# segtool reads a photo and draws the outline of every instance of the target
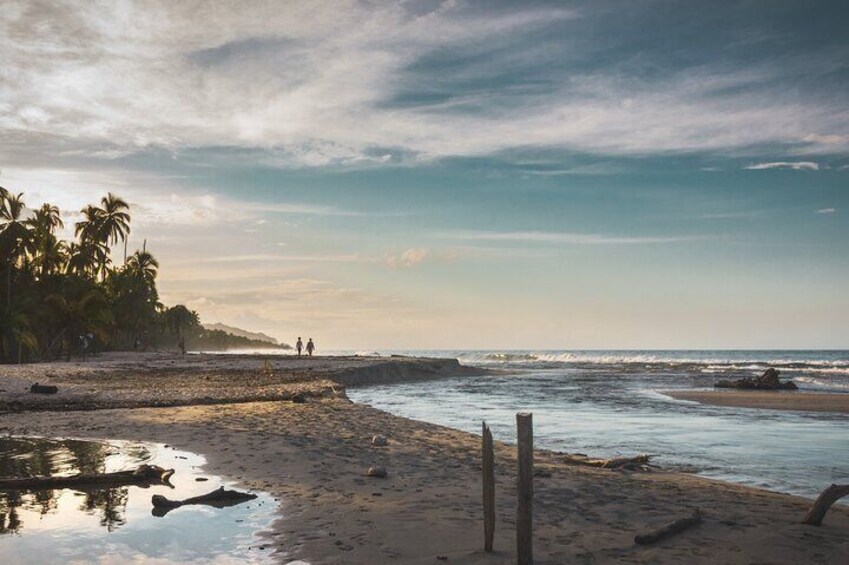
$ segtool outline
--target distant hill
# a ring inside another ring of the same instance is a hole
[[[211,324],[203,324],[203,327],[207,330],[218,330],[237,336],[246,338],[252,340],[264,342],[286,348],[286,344],[282,344],[276,339],[263,333],[255,332],[251,332],[235,327],[220,323],[213,323]]]

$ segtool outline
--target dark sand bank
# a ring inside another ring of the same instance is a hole
[[[309,397],[306,403],[280,402],[229,403],[174,407],[41,412],[0,413],[0,434],[86,437],[157,441],[207,456],[209,472],[240,481],[245,487],[263,490],[281,499],[280,517],[265,535],[279,562],[300,558],[313,563],[444,563],[514,563],[515,447],[496,442],[497,523],[494,555],[483,554],[480,491],[480,438],[460,431],[397,417],[364,405],[353,404],[342,395]],[[538,450],[535,463],[551,475],[535,479],[535,554],[537,563],[849,563],[849,510],[834,508],[820,529],[799,523],[811,501],[676,473],[630,473],[575,466],[556,453]],[[382,359],[373,375],[366,368],[372,359],[319,359],[288,366],[293,372],[310,369],[310,378],[279,382],[252,375],[264,361],[211,359],[180,360],[133,358],[126,361],[146,368],[96,371],[89,366],[78,375],[59,366],[51,382],[67,383],[107,399],[115,391],[125,400],[130,389],[168,402],[182,389],[168,385],[188,372],[191,383],[202,385],[192,373],[230,380],[200,394],[183,391],[194,403],[209,394],[239,395],[244,393],[216,391],[228,388],[279,387],[274,394],[312,383],[331,387],[423,377],[412,365],[384,365],[397,359]],[[637,546],[633,535],[686,514],[695,506],[702,509],[705,523],[654,546]],[[13,379],[33,379],[46,365],[21,368],[32,373],[0,378],[4,389]],[[371,465],[384,465],[390,475],[385,479],[365,478],[364,471]],[[390,445],[376,448],[368,441],[375,434],[387,435]],[[253,363],[240,377],[240,363]],[[286,373],[271,358],[272,370]],[[117,382],[124,379],[139,381],[131,386]]]
[[[45,410],[84,410],[114,408],[155,407],[264,401],[290,400],[296,396],[305,397],[335,396],[342,393],[347,386],[427,379],[463,374],[480,374],[484,371],[461,366],[456,360],[401,357],[308,357],[257,355],[211,354],[183,355],[167,353],[109,353],[81,362],[0,366],[0,411]],[[33,382],[59,386],[59,393],[54,395],[31,394],[28,389]]]

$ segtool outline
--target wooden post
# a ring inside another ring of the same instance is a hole
[[[491,432],[485,421],[482,424],[482,488],[484,519],[485,547],[485,552],[492,552],[495,524],[495,492],[494,461],[493,440]]]
[[[522,565],[533,565],[532,534],[533,494],[533,426],[531,413],[517,413],[516,418],[517,424],[518,458],[517,497],[518,497],[516,526],[517,544],[517,564]]]

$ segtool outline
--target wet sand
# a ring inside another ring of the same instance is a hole
[[[810,393],[797,391],[744,391],[734,390],[712,391],[691,390],[677,391],[661,391],[665,394],[679,400],[688,400],[710,405],[761,409],[807,411],[849,413],[849,394]]]
[[[369,370],[328,359],[317,382],[335,383],[337,394],[311,396],[304,404],[287,401],[246,402],[237,394],[237,403],[79,411],[28,411],[0,414],[0,433],[155,441],[206,455],[208,471],[237,480],[246,488],[263,490],[280,499],[279,518],[263,536],[279,563],[301,558],[311,563],[514,563],[515,447],[496,442],[497,523],[494,554],[483,554],[479,437],[435,425],[404,419],[348,400],[341,392],[348,371],[359,370],[363,381],[371,370],[383,381],[421,376],[416,370],[372,362]],[[820,529],[799,524],[811,501],[671,472],[637,473],[603,470],[569,464],[561,454],[538,450],[535,464],[551,476],[535,478],[535,555],[537,563],[849,563],[849,509],[833,508]],[[637,546],[632,538],[646,529],[688,514],[694,505],[702,509],[705,523],[653,546]],[[76,386],[97,388],[109,371],[87,383],[84,377],[56,375],[54,381],[77,378]],[[367,467],[384,465],[390,475],[385,480],[364,477]],[[279,361],[278,377],[304,387],[304,383],[285,373],[285,361]],[[373,434],[387,435],[390,444],[384,448],[370,445]],[[201,365],[191,370],[214,378],[217,370]],[[2,378],[5,368],[0,368],[0,388],[22,376]],[[239,376],[230,375],[230,389],[243,387]],[[143,389],[147,378],[126,376]]]

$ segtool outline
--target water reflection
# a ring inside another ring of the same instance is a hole
[[[203,494],[221,486],[233,487],[219,478],[202,472],[203,458],[196,454],[178,451],[159,444],[84,441],[68,439],[0,438],[0,478],[21,478],[31,476],[64,476],[112,472],[136,468],[143,463],[176,469],[172,485],[136,485],[107,488],[73,488],[24,491],[10,490],[0,491],[0,554],[4,563],[53,563],[86,562],[108,556],[111,562],[163,559],[170,563],[202,563],[214,560],[229,563],[262,562],[268,558],[255,537],[256,532],[269,526],[275,515],[276,501],[265,493],[246,504],[224,509],[194,507],[180,508],[163,518],[152,515],[151,495],[156,494],[182,499]]]
[[[1,438],[0,443],[0,478],[19,478],[33,476],[68,476],[80,473],[91,474],[107,472],[107,460],[112,467],[118,453],[115,447],[105,443],[75,440],[50,440],[42,438]],[[19,533],[24,526],[19,509],[25,510],[41,519],[45,514],[58,512],[61,500],[79,498],[78,509],[91,515],[97,515],[100,525],[111,531],[126,523],[124,516],[128,498],[128,486],[105,489],[79,489],[72,493],[64,493],[65,489],[43,489],[31,491],[0,491],[0,534]],[[150,454],[146,446],[128,445],[125,453],[116,459],[141,461],[149,459]]]

